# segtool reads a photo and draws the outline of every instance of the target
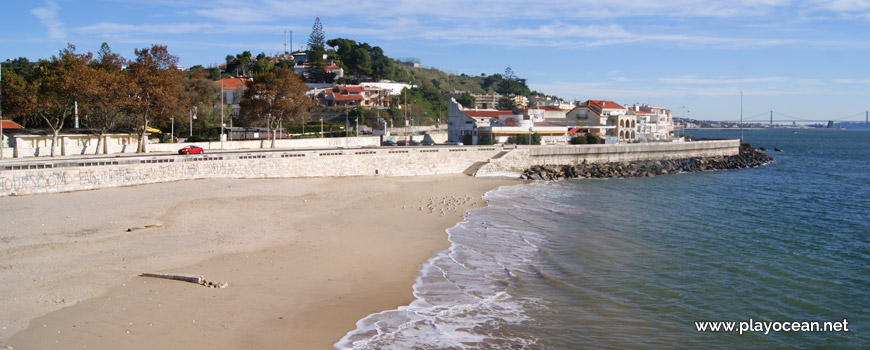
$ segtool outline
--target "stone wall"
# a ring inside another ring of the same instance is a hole
[[[642,160],[655,160],[736,155],[739,151],[739,140],[728,140],[701,141],[691,142],[667,142],[597,145],[566,145],[541,147],[537,146],[520,146],[499,157],[490,160],[474,174],[479,177],[494,176],[518,177],[527,168],[533,165],[568,164],[613,162],[628,162]]]
[[[526,146],[506,149],[500,146],[426,147],[381,147],[320,150],[286,150],[227,153],[208,153],[190,156],[170,155],[131,157],[37,159],[0,162],[0,196],[62,192],[205,178],[284,178],[307,177],[382,176],[407,176],[468,173],[477,176],[502,176],[518,178],[525,168],[535,165],[589,163],[734,155],[738,153],[739,140],[725,140],[678,143],[658,143],[615,145]]]
[[[445,148],[441,147],[400,147],[337,149],[325,151],[286,151],[210,154],[187,156],[170,155],[146,157],[130,157],[32,162],[15,165],[4,164],[0,173],[0,196],[63,192],[194,179],[215,178],[276,178],[366,176],[407,176],[461,173],[478,161],[488,159],[502,150],[499,146]]]
[[[275,148],[320,148],[377,146],[380,141],[380,137],[372,136],[363,136],[359,137],[352,137],[296,139],[277,139]],[[228,150],[251,149],[270,148],[272,140],[252,140],[250,141],[200,142],[186,143],[161,143],[149,144],[145,147],[149,153],[168,152],[175,152],[179,149],[188,145],[195,144],[207,150]],[[51,155],[50,139],[46,146],[28,147],[19,144],[16,148],[5,146],[3,152],[3,158],[13,158],[42,157]],[[96,141],[94,140],[88,145],[76,145],[67,138],[61,137],[55,150],[57,155],[94,155],[96,150]],[[117,144],[101,145],[100,148],[105,150],[109,154],[135,153],[137,149],[137,143]]]

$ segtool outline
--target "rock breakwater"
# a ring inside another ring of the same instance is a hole
[[[522,179],[539,180],[553,180],[565,178],[603,178],[648,177],[685,172],[707,171],[737,169],[757,167],[772,162],[774,158],[756,150],[748,144],[741,144],[739,154],[732,156],[702,157],[662,160],[650,160],[627,162],[590,163],[585,162],[574,165],[536,165],[525,170],[521,176]]]

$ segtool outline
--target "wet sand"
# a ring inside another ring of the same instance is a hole
[[[465,210],[483,206],[482,193],[517,181],[475,179],[461,174],[424,177],[213,180],[200,180],[83,192],[0,198],[0,296],[0,343],[19,349],[120,349],[193,348],[328,349],[366,315],[409,303],[413,298],[411,287],[418,266],[435,251],[448,247],[445,230],[460,221]],[[145,272],[194,274],[230,284],[221,290],[184,282],[137,276]],[[434,198],[437,203],[432,211],[426,205]]]

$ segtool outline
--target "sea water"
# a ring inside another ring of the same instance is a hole
[[[451,246],[421,265],[414,287],[415,301],[409,305],[368,316],[334,346],[340,349],[561,349],[689,348],[708,349],[806,347],[821,348],[870,348],[870,140],[870,131],[816,130],[746,130],[745,141],[768,149],[776,161],[760,168],[627,179],[568,180],[508,186],[486,193],[487,207],[466,212],[465,221],[448,230]],[[798,322],[846,322],[847,331],[831,332],[698,331],[698,321],[747,323],[751,320],[768,324]],[[688,132],[695,137],[739,138],[738,130],[701,130]]]

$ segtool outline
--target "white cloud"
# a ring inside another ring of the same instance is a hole
[[[252,0],[241,6],[234,0],[150,0],[162,7],[172,7],[189,20],[185,23],[132,24],[100,23],[75,29],[87,33],[100,33],[102,37],[135,36],[139,33],[156,34],[231,34],[238,33],[281,36],[284,30],[295,30],[297,38],[306,38],[315,16],[321,16],[327,38],[344,37],[386,40],[424,40],[443,44],[503,46],[516,48],[531,47],[578,48],[616,47],[628,44],[644,44],[675,47],[734,49],[795,46],[838,47],[870,47],[870,41],[845,39],[835,40],[804,35],[794,25],[775,20],[767,22],[765,28],[787,28],[783,30],[760,30],[748,27],[759,23],[752,18],[773,18],[808,8],[828,8],[832,11],[854,11],[870,7],[870,0],[835,0],[829,4],[822,2],[801,3],[790,0],[736,0],[732,1],[696,0],[653,1],[649,0],[614,0],[604,3],[597,0],[554,0],[546,2],[531,2],[515,0],[489,0],[470,2],[459,0],[362,1],[351,6],[344,6],[304,1]],[[143,3],[147,0],[126,0]]]
[[[682,76],[684,77],[667,78],[667,77],[657,79],[663,83],[677,84],[694,85],[712,85],[735,84],[756,84],[778,82],[783,82],[789,79],[786,77],[768,77],[746,78],[728,78],[718,79],[700,78],[693,76]]]
[[[32,8],[31,13],[38,18],[41,23],[47,28],[49,37],[53,39],[64,39],[66,36],[66,30],[64,22],[60,18],[59,14],[60,8],[58,4],[50,0],[45,0],[46,7]]]

